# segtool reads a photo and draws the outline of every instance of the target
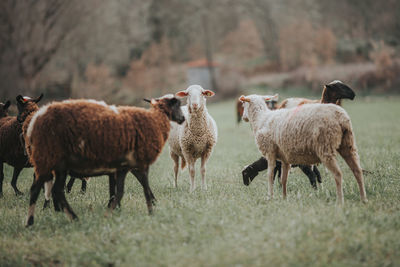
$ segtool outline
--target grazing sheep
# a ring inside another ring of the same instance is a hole
[[[244,110],[243,119],[251,123],[258,149],[268,161],[269,195],[272,199],[273,193],[273,171],[276,160],[280,160],[282,164],[282,177],[283,197],[286,197],[287,176],[291,164],[299,164],[310,165],[322,162],[334,176],[337,189],[337,200],[339,204],[343,204],[342,175],[336,159],[337,151],[342,156],[354,174],[358,184],[362,201],[367,202],[362,171],[360,164],[350,119],[345,110],[337,105],[331,104],[316,104],[304,105],[291,109],[283,109],[272,111],[267,108],[264,102],[272,97],[266,96],[251,95],[246,97],[241,95],[240,99],[244,104]]]
[[[346,98],[353,100],[355,96],[354,91],[349,87],[340,81],[336,80],[324,86],[323,92],[320,100],[311,100],[303,98],[290,98],[285,100],[279,105],[278,109],[285,108],[291,108],[296,107],[303,104],[314,103],[330,103],[334,104],[341,105],[341,100]],[[265,170],[269,167],[267,161],[263,156],[260,159],[249,165],[244,168],[242,172],[243,179],[244,185],[249,185],[252,180],[258,175],[258,172]],[[316,166],[302,165],[297,166],[307,175],[313,188],[317,189],[316,180],[320,183],[322,182],[320,172]],[[277,162],[277,167],[281,168],[280,167],[280,163]],[[278,172],[275,169],[274,173]],[[280,178],[280,171],[279,176]]]
[[[316,100],[312,100],[304,98],[288,98],[281,102],[277,109],[286,108],[291,108],[296,107],[303,104],[318,103],[323,103],[327,104],[329,103],[336,104],[340,106],[342,99],[349,99],[353,100],[355,96],[354,91],[350,87],[338,80],[335,80],[324,86],[322,94],[321,99]]]
[[[35,169],[36,178],[31,188],[30,204],[26,223],[28,227],[34,223],[34,216],[35,204],[43,184],[52,180],[55,173],[55,180],[52,190],[52,196],[59,209],[64,211],[72,220],[78,218],[69,205],[65,197],[64,188],[67,172],[75,177],[86,176],[96,176],[108,174],[111,181],[114,176],[114,185],[110,186],[110,196],[114,192],[116,196],[110,204],[111,211],[119,204],[124,192],[124,180],[128,171],[132,170],[139,180],[143,187],[149,213],[152,213],[152,202],[153,198],[148,181],[148,173],[149,167],[158,157],[168,137],[170,129],[170,119],[182,124],[184,117],[180,108],[180,101],[172,95],[167,95],[161,98],[151,100],[152,109],[147,110],[142,108],[123,106],[118,107],[106,105],[103,101],[85,100],[70,100],[52,103],[41,108],[29,119],[25,120],[23,129],[26,143],[26,147],[29,152],[31,162]]]
[[[176,93],[176,96],[183,97],[187,97],[187,105],[182,107],[182,111],[185,116],[186,120],[181,126],[171,122],[171,132],[169,141],[170,155],[174,162],[175,187],[177,187],[177,183],[179,167],[179,158],[183,159],[180,167],[184,168],[187,162],[191,180],[190,192],[195,191],[195,163],[198,158],[201,158],[202,189],[207,189],[206,178],[206,163],[211,155],[213,148],[217,141],[217,126],[214,120],[207,111],[206,104],[206,97],[212,97],[214,92],[204,89],[198,85],[191,85],[186,90]]]
[[[10,165],[14,168],[13,173],[11,184],[13,188],[16,195],[20,195],[24,194],[17,188],[17,183],[18,177],[23,168],[32,167],[29,163],[28,159],[24,151],[23,145],[21,142],[21,138],[22,128],[20,123],[15,116],[8,116],[7,110],[10,104],[9,101],[3,106],[2,115],[0,116],[4,116],[0,119],[0,197],[2,194],[2,186],[4,177],[3,168],[3,163],[6,163]],[[37,98],[33,99],[29,97],[23,97],[23,101],[30,101],[36,106],[41,99],[43,95],[42,95]]]

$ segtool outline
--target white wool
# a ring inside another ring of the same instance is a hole
[[[193,85],[186,89],[187,94],[188,93],[186,106],[181,107],[183,113],[185,117],[185,122],[180,125],[176,123],[171,123],[171,128],[169,140],[169,145],[171,156],[174,160],[176,165],[178,164],[174,158],[181,157],[182,161],[186,161],[189,166],[189,170],[191,178],[191,191],[193,191],[195,187],[194,182],[194,164],[198,158],[204,158],[204,164],[208,160],[217,141],[218,136],[216,123],[207,110],[206,105],[206,100],[203,94],[204,90],[200,85]],[[205,179],[205,166],[203,165],[201,169],[202,175],[202,184],[204,188],[206,188]],[[192,104],[197,104],[197,110],[193,109]],[[175,171],[175,179],[177,179],[177,171]]]
[[[114,113],[119,114],[119,112],[116,106],[114,105],[112,105],[108,107],[114,112]]]
[[[87,99],[89,100],[85,100],[88,102],[100,105],[105,107],[109,107],[108,106],[104,101],[100,101],[92,99]]]
[[[41,116],[46,113],[49,106],[49,104],[47,104],[39,109],[33,116],[30,122],[29,123],[27,131],[27,137],[30,138],[34,127],[34,125],[38,117]]]
[[[335,80],[329,83],[329,85],[330,85],[338,83],[344,83],[339,80]]]

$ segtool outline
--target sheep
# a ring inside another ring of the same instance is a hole
[[[303,104],[314,103],[331,103],[341,105],[341,100],[346,98],[353,100],[355,96],[354,91],[349,87],[340,81],[336,80],[324,86],[323,92],[320,100],[311,100],[303,98],[289,98],[283,101],[278,107],[279,109],[284,108],[292,108]],[[252,180],[257,176],[259,171],[262,171],[268,168],[267,160],[262,156],[260,159],[249,165],[244,168],[242,172],[243,182],[245,185],[249,185]],[[317,190],[316,180],[320,183],[322,182],[320,173],[317,167],[315,166],[299,165],[298,167],[307,175],[313,188]],[[281,168],[280,167],[280,163],[277,162],[277,167]],[[278,172],[275,169],[274,173]],[[280,171],[279,176],[280,178]]]
[[[171,133],[169,141],[170,155],[174,162],[174,175],[175,177],[174,184],[177,188],[177,183],[179,167],[179,159],[182,158],[181,168],[183,169],[187,162],[191,181],[190,192],[195,191],[195,163],[198,158],[201,158],[201,165],[202,189],[207,190],[206,176],[206,163],[211,155],[213,148],[217,141],[217,126],[214,120],[207,111],[206,104],[206,97],[210,97],[214,96],[214,92],[204,89],[199,85],[191,85],[185,90],[175,94],[179,97],[187,97],[187,105],[182,107],[182,111],[185,116],[186,120],[181,126],[171,122]]]
[[[70,219],[78,219],[68,203],[63,190],[67,173],[71,173],[74,177],[87,176],[96,176],[108,174],[114,185],[110,186],[110,194],[115,193],[115,197],[108,207],[112,210],[119,204],[124,192],[124,180],[128,171],[132,170],[142,184],[149,214],[153,211],[152,201],[154,197],[151,192],[148,181],[148,173],[149,167],[158,157],[168,137],[170,129],[170,120],[182,123],[185,119],[180,108],[180,101],[172,95],[167,95],[158,99],[150,100],[152,108],[148,110],[143,108],[124,106],[117,107],[108,105],[102,101],[86,100],[68,100],[61,102],[54,102],[42,107],[32,116],[24,121],[23,130],[27,149],[31,162],[34,167],[36,178],[30,189],[30,201],[26,223],[26,226],[33,225],[35,205],[42,186],[45,182],[52,181],[54,172],[55,180],[52,190],[53,201],[58,204],[58,209],[63,210]]]
[[[348,86],[339,80],[335,80],[325,85],[322,94],[321,99],[316,100],[312,100],[304,98],[288,98],[281,102],[277,109],[284,108],[291,108],[296,107],[303,104],[318,103],[326,103],[324,104],[331,103],[336,104],[340,106],[342,99],[349,99],[353,100],[355,96],[354,91]]]
[[[18,177],[23,168],[32,167],[29,163],[27,156],[25,155],[23,146],[21,142],[20,136],[22,132],[21,124],[20,123],[15,116],[8,116],[7,109],[10,105],[9,100],[3,107],[2,113],[0,121],[0,197],[2,194],[2,186],[4,177],[3,168],[3,163],[6,163],[10,165],[14,168],[13,173],[11,184],[13,188],[16,195],[23,195],[23,193],[18,189],[17,184]],[[23,97],[24,101],[32,101],[33,105],[37,105],[37,104],[41,99],[43,95],[42,95],[37,98],[33,99],[29,97]]]
[[[310,165],[322,162],[334,176],[336,184],[337,198],[338,204],[343,204],[342,174],[336,159],[336,152],[340,154],[352,171],[358,183],[361,199],[365,204],[367,201],[362,170],[360,164],[350,118],[344,109],[337,105],[331,104],[316,104],[302,105],[296,108],[270,111],[263,102],[272,96],[249,95],[238,98],[244,103],[244,110],[243,119],[251,124],[258,149],[268,161],[269,197],[273,198],[273,171],[276,160],[280,160],[282,164],[282,179],[283,197],[286,198],[287,176],[291,164],[299,164]]]
[[[244,110],[242,102],[239,100],[237,100],[236,103],[236,109],[237,123],[239,124],[241,120],[243,113]],[[270,101],[266,101],[266,103],[269,109],[273,110],[277,108],[277,103],[278,99],[274,99]]]

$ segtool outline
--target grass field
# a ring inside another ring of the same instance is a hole
[[[306,177],[297,168],[290,171],[288,183],[288,199],[283,201],[280,187],[275,183],[275,198],[267,201],[267,180],[265,171],[248,187],[242,185],[241,168],[261,156],[256,148],[249,124],[235,125],[234,102],[230,101],[209,105],[209,110],[219,126],[219,140],[207,168],[209,189],[202,192],[199,186],[193,194],[189,194],[189,180],[187,168],[180,176],[178,189],[172,188],[173,166],[166,146],[160,157],[150,170],[150,182],[158,203],[153,216],[148,216],[142,188],[132,175],[128,176],[121,210],[116,211],[111,217],[104,217],[108,195],[108,180],[105,176],[89,180],[87,194],[81,195],[79,180],[67,198],[80,219],[71,223],[63,213],[56,213],[51,209],[45,210],[37,209],[34,227],[27,229],[23,225],[27,211],[30,184],[32,180],[32,169],[25,169],[20,176],[18,186],[26,194],[21,197],[14,196],[10,183],[13,168],[5,167],[4,197],[0,201],[0,266],[47,265],[196,266],[266,266],[300,266],[304,265],[327,266],[400,266],[400,98],[368,97],[345,102],[344,107],[351,116],[363,168],[373,173],[364,176],[369,204],[363,205],[360,201],[358,187],[348,167],[340,159],[340,165],[344,175],[344,192],[345,204],[343,208],[335,207],[336,191],[333,177],[320,165],[320,170],[323,177],[323,187],[316,191],[312,189]],[[196,171],[196,183],[200,186],[200,173]],[[43,202],[43,193],[38,201],[39,207]]]

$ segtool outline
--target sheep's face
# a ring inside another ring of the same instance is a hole
[[[215,93],[210,90],[206,90],[201,87],[202,86],[196,85],[190,85],[185,91],[181,91],[177,93],[176,92],[176,96],[181,97],[187,97],[187,101],[188,109],[189,113],[201,111],[204,109],[206,102],[206,97],[211,97],[215,95]]]
[[[153,107],[158,108],[162,110],[166,113],[170,120],[173,121],[177,122],[178,124],[182,124],[185,120],[185,118],[182,112],[181,107],[181,101],[175,97],[171,94],[169,94],[162,97],[156,99],[146,100],[144,101],[150,102]]]
[[[249,110],[253,105],[256,109],[258,107],[262,107],[267,106],[267,102],[271,101],[275,101],[275,103],[278,99],[278,94],[271,96],[267,95],[265,96],[257,95],[241,96],[239,99],[243,104],[244,111],[243,112],[242,119],[246,122],[250,121],[249,120]]]
[[[323,95],[322,100],[323,103],[336,103],[338,100],[343,99],[349,99],[353,100],[355,96],[355,94],[353,90],[349,87],[340,81],[336,80],[326,85],[323,91]]]
[[[18,95],[16,98],[17,102],[18,114],[17,119],[19,122],[23,122],[29,113],[30,113],[38,109],[37,103],[42,99],[43,95],[42,93],[40,96],[36,98],[32,98],[25,96]]]
[[[9,116],[8,115],[8,109],[11,103],[12,102],[8,101],[5,104],[1,103],[0,104],[0,118],[3,117]]]

